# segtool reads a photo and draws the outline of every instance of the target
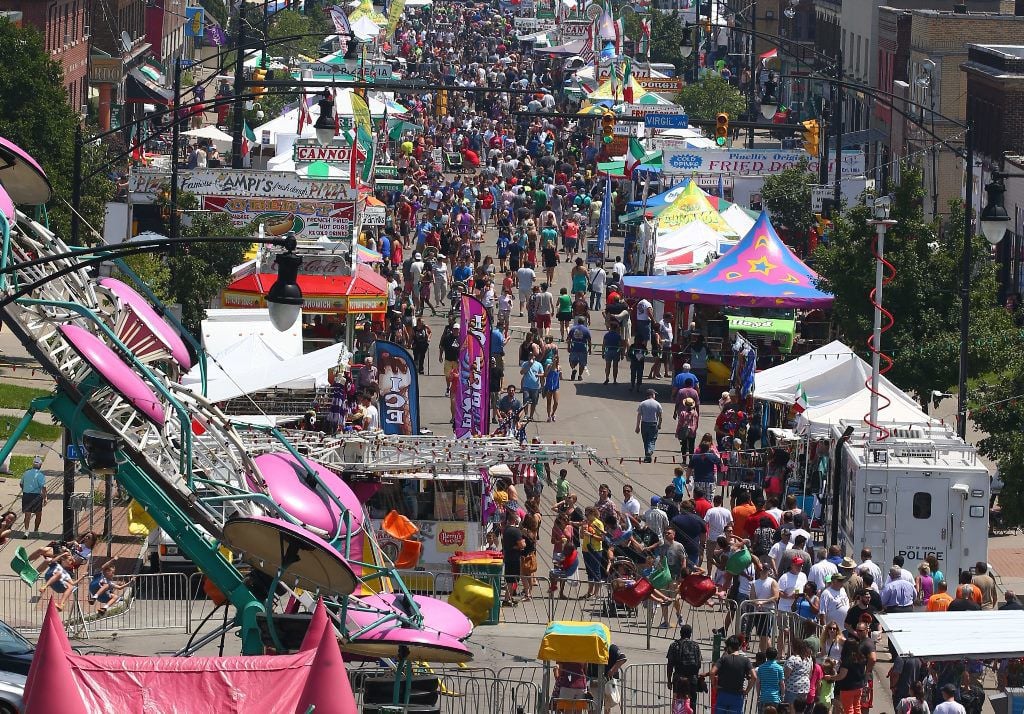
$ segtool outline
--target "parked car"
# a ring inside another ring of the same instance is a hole
[[[150,533],[147,540],[147,560],[151,573],[184,573],[189,574],[197,571],[197,567],[192,561],[178,546],[172,538],[159,528],[155,528]]]
[[[8,672],[0,672],[0,714],[18,714],[23,711],[24,690],[27,678],[25,675]]]
[[[7,673],[13,673],[17,675],[27,675],[35,650],[35,646],[19,633],[4,622],[0,620],[0,675]],[[4,701],[0,695],[0,702]],[[0,708],[0,714],[4,710]]]

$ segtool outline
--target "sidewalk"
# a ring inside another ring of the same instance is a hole
[[[0,546],[0,576],[14,574],[9,563],[16,547],[24,546],[29,553],[62,536],[63,464],[61,439],[49,444],[23,439],[15,447],[13,453],[28,456],[38,455],[43,457],[42,469],[47,477],[48,500],[43,510],[39,534],[33,538],[15,537]],[[0,331],[0,382],[48,390],[53,388],[54,383],[9,331]],[[117,573],[127,574],[136,572],[140,561],[141,540],[128,532],[127,507],[115,506],[112,511],[112,531],[110,541],[101,538],[94,551],[97,559],[117,558]],[[20,494],[20,473],[13,473],[0,478],[0,509],[16,511],[15,533],[21,537],[23,523]],[[93,530],[102,535],[104,523],[104,511],[102,501],[98,504],[77,514],[76,536],[88,530]],[[90,476],[78,474],[75,479],[75,493],[88,493],[92,485]],[[17,409],[0,409],[0,414],[20,418],[25,412]],[[50,414],[40,413],[35,416],[35,422],[53,424]],[[103,479],[94,479],[94,485],[102,493]]]

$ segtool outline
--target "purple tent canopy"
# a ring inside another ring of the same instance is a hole
[[[699,304],[762,307],[830,308],[834,297],[814,287],[818,276],[793,254],[778,235],[763,211],[748,234],[722,257],[699,271],[686,275],[654,276],[629,276],[622,280],[626,296]]]

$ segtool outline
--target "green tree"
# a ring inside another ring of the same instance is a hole
[[[712,121],[717,114],[723,112],[734,118],[738,118],[745,110],[746,100],[742,94],[726,80],[716,74],[711,74],[695,83],[685,86],[677,96],[677,102],[683,106],[692,120]]]
[[[970,390],[970,417],[978,428],[987,434],[978,444],[979,450],[997,463],[1004,486],[998,498],[1008,523],[1024,522],[1024,395],[1024,337],[1019,330],[1014,330],[1006,336],[1015,343],[998,349],[1006,349],[1010,364],[1002,371],[983,376]]]
[[[165,294],[168,299],[181,305],[183,324],[194,334],[199,334],[200,324],[212,299],[228,284],[233,268],[243,262],[248,246],[244,243],[221,241],[202,241],[174,250],[165,258],[166,273],[160,266],[145,262],[131,265],[145,279],[165,281]],[[228,237],[254,235],[255,226],[234,227],[228,214],[196,211],[198,200],[194,194],[186,193],[179,198],[179,205],[187,218],[182,224],[181,237]],[[162,292],[154,289],[160,297]]]
[[[896,360],[888,377],[898,386],[914,394],[924,403],[932,390],[946,390],[957,381],[960,301],[958,291],[962,245],[962,205],[952,202],[949,223],[945,230],[924,221],[922,210],[923,191],[921,169],[906,165],[901,172],[901,184],[893,189],[892,219],[897,222],[886,233],[885,258],[895,268],[895,278],[883,291],[883,305],[894,317],[893,327],[882,335],[882,348]],[[868,296],[874,285],[875,262],[872,250],[875,228],[869,225],[870,210],[859,204],[834,220],[834,231],[827,244],[820,245],[813,256],[820,287],[834,295],[833,317],[845,342],[869,359],[865,342],[872,329],[873,309]],[[973,248],[978,259],[971,280],[970,368],[975,376],[1004,368],[1005,350],[994,348],[1012,333],[1012,320],[1006,311],[996,306],[997,280],[985,240],[976,235]]]
[[[808,161],[802,160],[798,165],[778,173],[766,176],[762,189],[762,198],[770,214],[774,225],[787,231],[792,239],[805,238],[809,229],[815,224],[815,217],[810,208],[811,204],[812,187],[816,184],[816,177],[808,171]]]
[[[683,58],[679,49],[684,37],[684,31],[683,22],[675,11],[669,13],[651,9],[650,13],[651,25],[651,61],[657,63],[669,63],[674,65],[678,74],[682,73],[688,61]],[[625,22],[625,33],[627,37],[635,39],[638,44],[641,37],[639,16],[632,12],[628,12],[624,14]]]
[[[71,190],[73,179],[74,133],[80,117],[69,105],[61,67],[51,59],[44,48],[42,35],[32,27],[18,28],[5,20],[0,20],[0,108],[0,134],[22,147],[38,161],[51,181],[54,196],[49,207],[49,226],[63,239],[69,239]],[[114,187],[103,168],[106,163],[106,150],[96,145],[89,145],[83,152],[83,177],[97,171],[98,175],[83,182],[81,207],[83,240],[90,237],[89,226],[102,233],[105,203],[112,196]]]

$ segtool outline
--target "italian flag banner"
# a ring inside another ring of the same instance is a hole
[[[630,178],[635,168],[640,165],[645,155],[645,151],[639,140],[635,137],[631,137],[629,143],[629,149],[626,155],[625,160],[624,172],[627,178]]]
[[[808,396],[801,382],[796,387],[794,398],[794,408],[797,413],[801,413],[806,410],[809,404],[808,400]]]

